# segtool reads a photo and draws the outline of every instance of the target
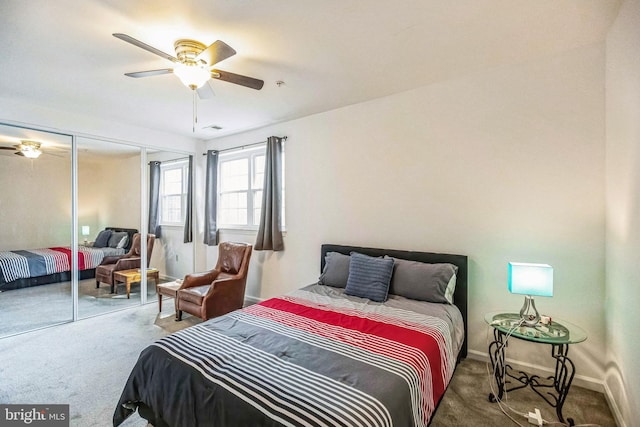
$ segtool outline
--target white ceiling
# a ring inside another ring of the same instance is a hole
[[[180,0],[1,0],[0,5],[0,95],[44,106],[204,139],[208,139],[353,104],[467,74],[485,68],[537,59],[581,46],[602,42],[619,8],[620,0]],[[193,38],[207,45],[219,39],[234,47],[238,54],[216,65],[220,69],[265,80],[264,89],[257,91],[220,81],[211,81],[216,97],[198,102],[199,125],[192,134],[192,94],[173,74],[133,80],[122,73],[171,67],[170,62],[111,36],[119,31],[173,55],[173,42],[180,38]],[[207,125],[220,125],[222,131],[202,130]],[[276,81],[286,82],[278,88]]]

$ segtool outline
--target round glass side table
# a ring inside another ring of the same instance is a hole
[[[569,345],[584,342],[587,338],[587,333],[579,327],[566,321],[555,319],[547,325],[540,323],[534,327],[522,326],[519,313],[492,312],[485,315],[485,321],[493,328],[494,339],[489,346],[489,353],[493,371],[497,386],[497,396],[490,392],[489,399],[493,403],[502,399],[504,393],[524,388],[529,387],[546,401],[550,405],[555,408],[559,421],[565,422],[562,409],[575,374],[575,365],[568,357]],[[505,348],[510,337],[536,343],[551,345],[551,354],[555,361],[555,375],[544,378],[537,375],[530,375],[520,371],[516,371],[509,365],[505,363]],[[568,425],[574,425],[574,419],[567,418]]]

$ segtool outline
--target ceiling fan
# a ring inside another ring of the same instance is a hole
[[[35,141],[25,140],[21,140],[20,143],[11,147],[0,147],[0,150],[13,150],[14,154],[29,158],[37,158],[43,153],[40,149],[41,143]]]
[[[208,46],[194,40],[186,39],[177,40],[174,44],[175,52],[175,57],[157,49],[130,36],[120,33],[114,33],[113,36],[150,52],[174,63],[174,67],[170,68],[128,73],[124,73],[126,76],[136,78],[168,74],[176,74],[185,86],[198,92],[199,97],[205,99],[213,96],[213,91],[206,83],[211,79],[216,79],[258,90],[263,87],[265,81],[212,68],[218,63],[236,54],[235,50],[225,43],[219,40]]]
[[[30,140],[20,140],[20,143],[9,146],[0,146],[0,150],[10,150],[14,151],[13,155],[14,154],[28,158],[34,159],[39,157],[40,155],[45,154],[54,156],[61,157],[61,156],[42,150],[42,143],[36,141]],[[59,150],[61,149],[51,146],[47,146],[47,150],[53,149],[55,150]],[[7,140],[5,143],[9,143]]]

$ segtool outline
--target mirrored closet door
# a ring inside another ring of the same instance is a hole
[[[73,311],[71,281],[72,245],[72,136],[19,127],[0,125],[0,337],[7,336],[72,320]]]
[[[78,200],[77,207],[79,244],[78,297],[78,318],[85,318],[141,304],[142,283],[140,272],[142,262],[141,248],[141,148],[83,136],[78,136],[77,141]]]

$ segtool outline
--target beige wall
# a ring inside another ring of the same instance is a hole
[[[136,155],[128,158],[111,158],[103,157],[93,160],[83,161],[81,153],[78,165],[78,226],[89,225],[91,229],[90,240],[95,239],[99,231],[108,226],[140,229],[140,156]]]
[[[61,157],[43,154],[37,159],[29,159],[15,155],[11,152],[4,152],[10,155],[0,155],[0,250],[12,250],[33,249],[56,246],[70,246],[72,237],[71,226],[71,164],[70,155],[60,152]]]
[[[69,152],[60,157],[45,154],[34,160],[16,156],[0,156],[0,224],[0,250],[30,249],[57,246],[69,246],[71,242],[71,161]],[[140,229],[140,156],[123,159],[104,159],[82,162],[82,154],[78,163],[78,226],[89,225],[91,229],[90,239],[94,239],[98,232],[106,226],[120,226]]]
[[[640,363],[637,358],[640,353],[640,341],[637,327],[640,323],[640,313],[638,305],[640,301],[640,1],[626,1],[622,5],[618,17],[607,38],[606,84],[607,90],[606,106],[607,124],[606,152],[607,202],[607,260],[606,315],[607,338],[606,373],[605,382],[617,413],[620,425],[635,426],[640,418]]]
[[[210,142],[209,146],[221,148],[261,141],[270,135],[286,135],[286,250],[281,253],[256,253],[247,293],[256,297],[271,297],[318,280],[320,244],[326,242],[467,254],[470,265],[469,348],[478,356],[487,354],[487,327],[482,316],[492,310],[518,311],[524,299],[507,291],[507,265],[508,261],[547,262],[555,268],[555,297],[538,299],[537,306],[544,313],[577,323],[589,332],[589,340],[570,349],[580,376],[601,384],[605,364],[604,310],[604,45],[598,44],[537,61],[494,69],[368,102]],[[523,362],[550,367],[549,348],[518,343],[509,348],[509,355]],[[252,241],[253,236],[222,233],[222,238]],[[214,247],[208,259],[214,259]]]

